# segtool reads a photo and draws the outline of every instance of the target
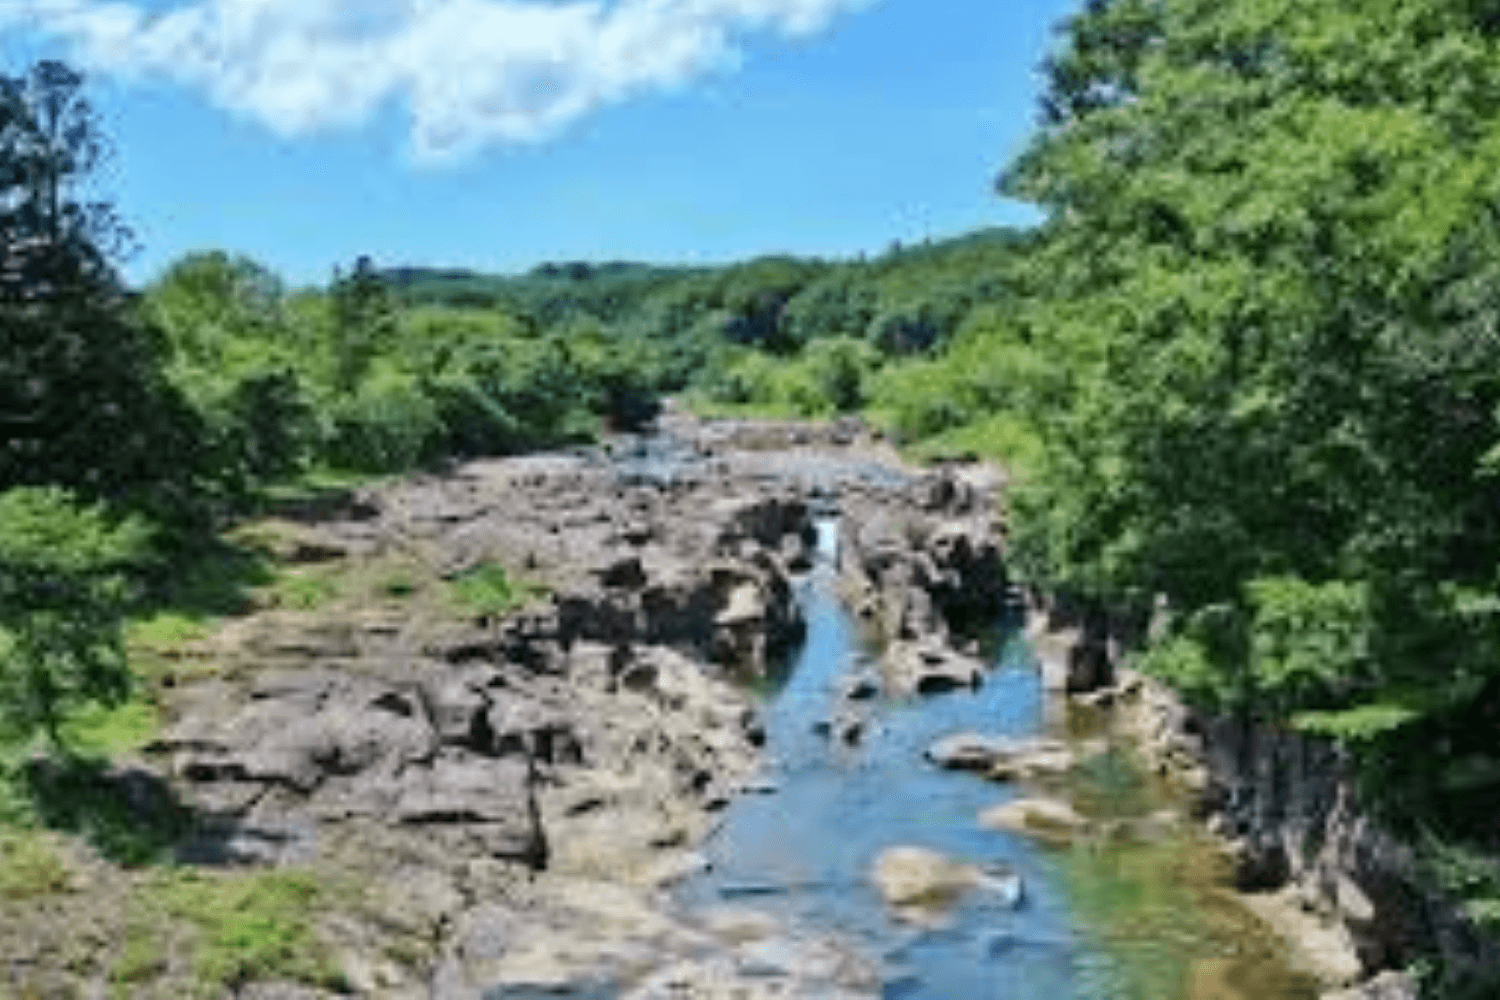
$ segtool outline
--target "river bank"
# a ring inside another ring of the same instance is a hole
[[[1189,801],[1196,828],[1208,836],[1236,899],[1276,931],[1292,950],[1294,966],[1318,978],[1325,1000],[1416,1000],[1423,988],[1408,966],[1438,960],[1454,982],[1493,983],[1500,965],[1500,949],[1475,924],[1460,902],[1439,891],[1422,868],[1416,847],[1393,834],[1361,804],[1352,760],[1333,743],[1260,722],[1208,716],[1191,710],[1168,686],[1133,671],[1112,669],[1120,648],[1112,637],[1088,636],[1075,622],[1059,622],[1042,601],[1032,601],[1026,631],[1039,649],[1048,686],[1076,703],[1103,710],[1107,727],[1134,749],[1144,768]]]

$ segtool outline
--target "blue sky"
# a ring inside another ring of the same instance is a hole
[[[429,264],[517,272],[544,260],[723,261],[780,252],[840,257],[992,224],[1032,222],[1035,213],[993,195],[992,178],[1034,127],[1040,61],[1054,42],[1053,25],[1079,5],[1072,0],[371,0],[354,16],[336,0],[0,0],[0,51],[13,74],[38,55],[63,56],[89,73],[88,89],[117,151],[101,181],[143,247],[124,267],[131,282],[143,283],[184,252],[215,247],[251,255],[294,284],[325,282],[333,266],[368,253],[380,264]]]

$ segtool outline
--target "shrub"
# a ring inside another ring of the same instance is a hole
[[[412,468],[431,453],[432,446],[441,439],[442,427],[437,406],[419,389],[414,380],[397,372],[388,370],[377,373],[351,396],[339,398],[330,408],[331,435],[326,448],[326,457],[334,466],[366,472],[392,472]]]

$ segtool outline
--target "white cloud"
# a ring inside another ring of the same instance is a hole
[[[867,6],[875,0],[483,0],[369,0],[352,13],[341,0],[202,0],[154,16],[135,4],[106,0],[0,0],[0,27],[26,27],[64,39],[83,68],[129,78],[166,78],[201,90],[224,108],[252,116],[279,134],[294,136],[360,124],[388,100],[404,98],[411,110],[411,148],[418,161],[454,159],[489,145],[532,142],[549,136],[584,114],[644,91],[670,88],[737,62],[739,39],[756,32],[798,37],[821,31],[840,14]]]

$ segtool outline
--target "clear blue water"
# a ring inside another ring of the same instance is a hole
[[[1035,734],[1043,728],[1044,695],[1028,646],[1016,640],[1001,643],[994,668],[981,688],[907,702],[875,701],[864,707],[869,721],[863,741],[849,747],[812,731],[838,705],[838,684],[862,649],[856,625],[833,595],[831,568],[825,560],[802,585],[809,633],[785,683],[765,706],[768,762],[763,774],[775,791],[741,796],[727,807],[723,823],[702,849],[713,868],[678,887],[677,900],[689,908],[739,904],[777,915],[796,925],[837,933],[886,965],[886,997],[929,1000],[961,998],[1018,1000],[1109,997],[1109,959],[1078,936],[1054,868],[1046,854],[1023,839],[981,828],[975,818],[985,808],[1012,796],[1010,789],[974,775],[942,771],[924,762],[923,750],[942,735],[963,731],[1015,736]],[[941,929],[922,929],[890,919],[868,878],[878,853],[897,844],[929,847],[956,859],[1007,864],[1025,880],[1025,902],[1014,911],[993,894],[969,893]],[[825,533],[824,552],[834,544]]]

